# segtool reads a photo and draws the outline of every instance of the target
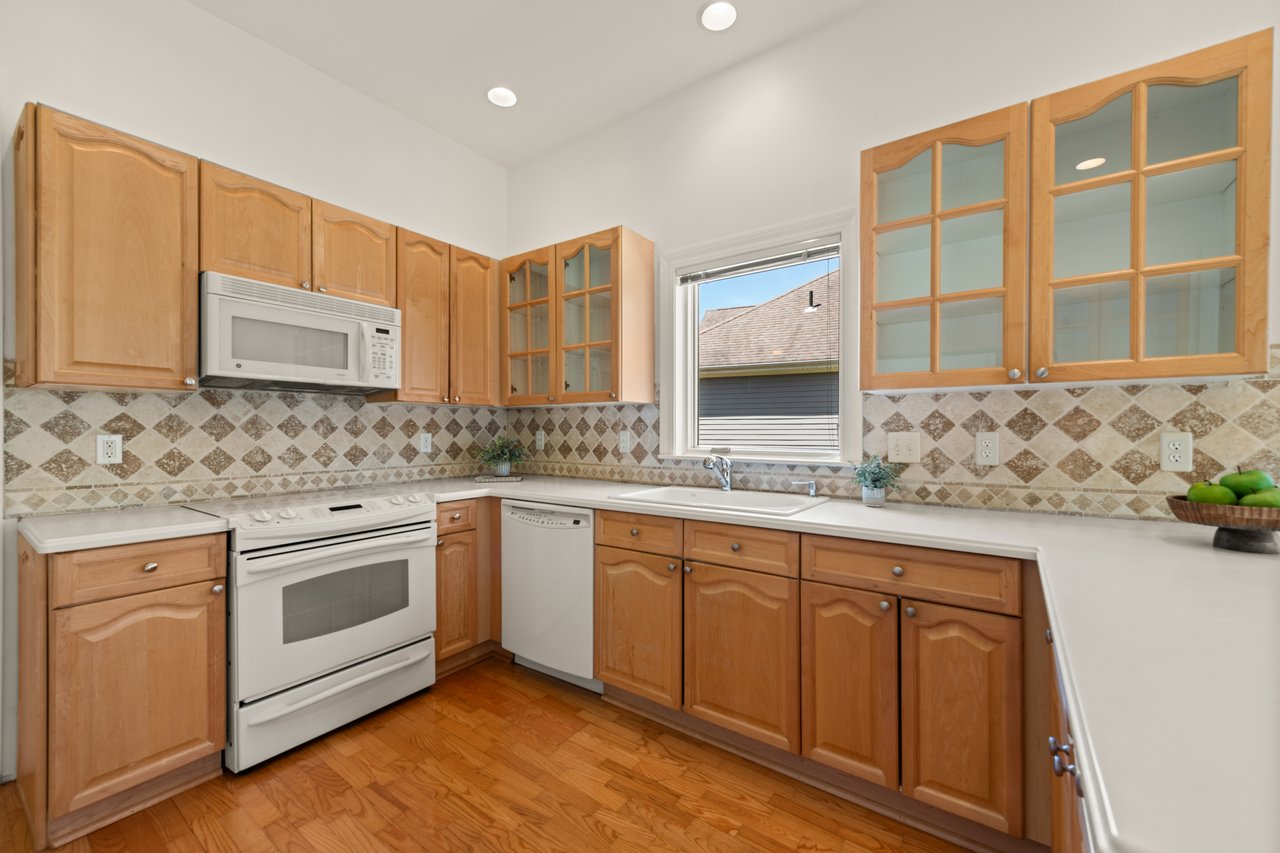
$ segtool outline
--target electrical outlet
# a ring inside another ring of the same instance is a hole
[[[419,433],[418,447],[419,453],[428,454],[432,452],[433,442],[433,435],[429,432],[424,431]]]
[[[999,464],[999,441],[997,432],[976,432],[975,437],[975,443],[974,460],[977,465],[992,466]]]
[[[545,432],[540,429],[536,431],[535,438],[535,448],[538,452],[544,450],[546,439]]]
[[[620,454],[626,454],[630,452],[632,444],[632,436],[629,430],[624,429],[619,433],[618,442],[618,450]]]
[[[921,457],[920,452],[920,440],[918,432],[892,432],[887,434],[888,442],[888,462],[918,463]]]
[[[98,464],[120,464],[123,460],[123,435],[98,435],[96,439],[96,460]]]
[[[1193,470],[1193,435],[1188,432],[1165,432],[1160,434],[1160,466],[1162,471],[1183,472],[1189,472]]]

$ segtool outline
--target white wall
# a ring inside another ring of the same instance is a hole
[[[620,223],[656,240],[660,252],[713,241],[834,210],[857,208],[858,154],[864,148],[1280,24],[1280,5],[1273,0],[1071,0],[969,0],[876,0],[833,25],[774,49],[581,139],[509,169],[509,252],[517,252]],[[1280,339],[1280,262],[1272,252],[1272,340]],[[1272,230],[1280,226],[1280,166],[1273,157]],[[1272,138],[1280,145],[1280,109]]]

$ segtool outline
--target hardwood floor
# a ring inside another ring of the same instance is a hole
[[[443,679],[436,687],[237,776],[229,773],[61,848],[68,851],[378,851],[382,850],[493,851],[849,851],[853,853],[944,853],[962,849],[604,703],[594,695],[508,663],[491,659]],[[0,785],[0,850],[31,850],[14,784]]]

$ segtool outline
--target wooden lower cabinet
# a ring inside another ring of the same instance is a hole
[[[1065,772],[1061,775],[1052,775],[1052,759],[1045,744],[1043,770],[1034,768],[1032,772],[1043,772],[1051,774],[1051,815],[1052,853],[1082,853],[1085,849],[1080,800],[1076,788],[1076,777]],[[1070,732],[1065,703],[1062,697],[1058,672],[1050,653],[1050,704],[1051,730],[1058,743],[1067,743]],[[1074,756],[1064,756],[1063,761],[1070,762],[1074,760]]]
[[[901,740],[902,792],[918,800],[1017,837],[1022,835],[1022,680],[1021,623],[1020,619],[908,599],[901,599]]]
[[[442,678],[498,651],[500,636],[500,499],[486,497],[437,504],[436,593],[436,617],[435,642],[437,679]]]
[[[896,597],[817,583],[801,582],[801,629],[802,755],[840,771],[895,789],[899,783],[898,634],[898,605]]]
[[[773,575],[690,562],[684,569],[684,712],[782,750],[800,752],[799,633],[799,581]]]
[[[680,559],[598,545],[595,552],[595,672],[599,680],[673,709],[680,709],[682,699],[681,666],[683,585]]]
[[[436,564],[437,604],[437,623],[435,637],[437,661],[472,648],[480,642],[478,630],[479,601],[477,532],[473,530],[441,536],[438,541]]]

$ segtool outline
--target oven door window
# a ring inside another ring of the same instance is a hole
[[[349,367],[350,333],[241,316],[231,316],[231,357],[236,360],[290,366],[301,366],[346,371]]]
[[[287,645],[338,632],[385,617],[409,606],[409,560],[402,559],[364,565],[325,574],[286,586],[282,588],[283,643]]]

